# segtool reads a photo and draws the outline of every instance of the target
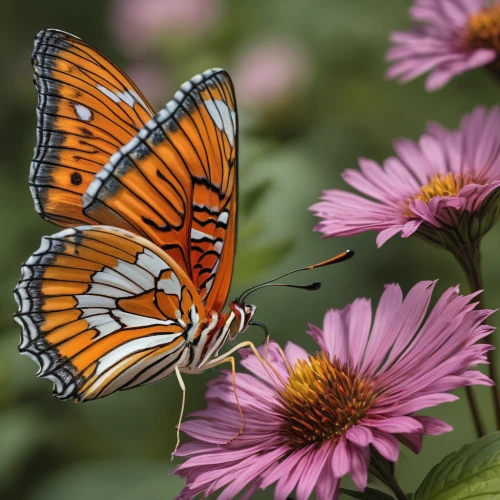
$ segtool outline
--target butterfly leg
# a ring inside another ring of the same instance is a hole
[[[261,364],[268,375],[272,378],[271,374],[268,369],[270,368],[274,374],[282,384],[286,384],[282,377],[278,372],[267,359],[262,357],[255,346],[253,342],[249,341],[243,341],[232,348],[228,351],[206,363],[203,367],[203,370],[216,366],[225,359],[235,352],[242,348],[249,347],[253,353],[257,358]]]
[[[281,346],[278,345],[278,351],[282,358],[287,368],[290,375],[293,373],[293,369],[290,364],[284,352],[281,347]]]
[[[185,406],[186,396],[186,388],[180,372],[178,366],[175,367],[175,372],[180,386],[183,394],[182,399],[182,403],[179,421],[177,427],[176,425],[177,431],[177,440],[175,448],[171,456],[171,460],[174,460],[174,455],[178,448],[180,443],[180,429],[183,417],[184,410]]]
[[[231,373],[232,377],[233,389],[237,405],[241,416],[241,420],[242,424],[240,429],[237,434],[230,439],[226,444],[230,443],[240,436],[243,432],[245,427],[245,420],[244,416],[239,400],[237,392],[236,375],[236,369],[235,358],[232,356],[221,356],[217,362],[210,366],[217,366],[224,363],[231,363]]]

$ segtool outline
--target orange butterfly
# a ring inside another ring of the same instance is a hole
[[[228,314],[221,313],[229,292],[236,245],[238,125],[234,92],[228,73],[219,69],[208,70],[183,84],[163,110],[156,114],[132,81],[108,59],[79,38],[57,30],[45,30],[36,36],[33,60],[35,83],[39,91],[37,141],[30,174],[30,186],[36,209],[44,219],[69,228],[42,240],[41,248],[24,263],[21,280],[14,291],[19,307],[16,319],[23,329],[19,351],[40,363],[38,375],[52,380],[56,397],[81,401],[99,398],[116,391],[156,382],[175,371],[183,388],[180,372],[197,373],[227,361],[235,365],[231,353],[244,345],[256,350],[251,342],[243,342],[220,356],[219,349],[250,325],[256,306],[245,304],[243,298],[230,303]],[[353,253],[349,251],[308,269],[344,260]]]

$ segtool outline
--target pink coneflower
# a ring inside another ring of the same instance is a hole
[[[244,498],[248,499],[257,489],[276,484],[275,500],[284,500],[295,490],[296,500],[307,500],[314,490],[318,500],[337,499],[340,479],[348,473],[361,491],[366,487],[371,446],[387,461],[396,462],[402,443],[418,454],[421,448],[423,435],[435,435],[452,430],[448,424],[435,418],[414,413],[458,398],[447,391],[473,384],[491,385],[491,381],[478,371],[471,371],[469,366],[486,362],[485,354],[492,346],[477,342],[495,329],[482,323],[493,311],[475,309],[474,295],[460,296],[457,288],[447,289],[424,322],[435,282],[419,282],[404,299],[400,287],[394,284],[387,286],[382,296],[372,326],[372,311],[369,299],[358,299],[342,310],[329,310],[325,317],[323,329],[311,325],[309,333],[318,344],[321,351],[312,355],[290,341],[285,349],[286,364],[280,355],[277,344],[271,343],[269,359],[280,378],[267,373],[253,354],[245,353],[242,363],[252,374],[237,373],[237,389],[246,423],[243,435],[230,442],[240,427],[240,416],[234,396],[231,375],[228,371],[210,383],[206,396],[209,407],[192,415],[181,429],[194,440],[182,445],[177,454],[190,458],[175,471],[188,482],[177,499],[186,500],[224,488],[218,500],[231,500],[245,488]]]
[[[343,173],[344,180],[368,198],[341,190],[335,189],[324,191],[320,201],[310,208],[322,221],[314,228],[327,236],[348,236],[371,230],[379,232],[376,243],[379,247],[398,232],[405,238],[415,233],[428,239],[433,243],[455,251],[457,246],[475,244],[492,226],[498,217],[498,198],[500,178],[500,108],[496,107],[489,112],[479,106],[471,114],[464,117],[457,131],[450,131],[435,123],[429,124],[426,132],[417,143],[406,139],[396,140],[394,146],[398,156],[386,159],[382,167],[373,161],[363,158],[359,160],[361,171],[349,169]]]
[[[497,59],[500,52],[500,5],[499,1],[477,0],[416,0],[410,11],[410,17],[417,23],[410,32],[395,32],[390,36],[394,46],[387,52],[387,60],[393,63],[387,73],[388,78],[396,78],[402,82],[406,82],[432,70],[426,81],[427,91],[433,91],[443,86],[454,76],[475,68],[489,65]]]

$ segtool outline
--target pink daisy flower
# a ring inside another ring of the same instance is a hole
[[[237,373],[237,389],[246,424],[243,434],[230,443],[240,427],[240,416],[234,395],[231,374],[227,371],[210,383],[206,396],[208,407],[192,415],[181,429],[194,439],[182,445],[176,455],[190,458],[176,469],[176,474],[186,479],[186,486],[176,499],[187,500],[201,494],[208,495],[223,488],[218,500],[231,500],[244,490],[242,498],[249,499],[256,490],[275,484],[275,500],[284,500],[295,490],[296,500],[307,500],[314,490],[318,500],[337,499],[341,478],[349,473],[360,491],[366,487],[371,445],[386,461],[397,462],[401,442],[418,454],[422,445],[422,437],[450,431],[451,427],[443,421],[414,413],[441,403],[456,400],[448,391],[468,385],[491,385],[491,380],[479,372],[470,370],[470,365],[486,363],[485,354],[492,346],[478,342],[495,329],[482,323],[493,311],[475,309],[474,295],[460,296],[457,288],[450,288],[441,297],[424,322],[435,282],[419,282],[404,299],[399,285],[388,285],[383,293],[372,324],[372,309],[369,299],[358,299],[344,309],[327,311],[322,329],[311,325],[309,332],[321,350],[313,356],[289,341],[285,349],[285,362],[276,343],[270,344],[269,359],[280,378],[265,370],[253,353],[243,353],[243,365],[251,374]]]
[[[424,237],[433,243],[456,252],[457,246],[474,244],[492,227],[498,216],[498,200],[500,180],[500,110],[497,106],[489,112],[482,107],[477,107],[471,114],[464,117],[458,130],[450,131],[435,123],[430,123],[425,134],[416,143],[407,139],[396,140],[394,144],[397,156],[386,159],[382,167],[372,160],[361,158],[359,162],[361,171],[349,169],[343,173],[344,180],[367,197],[337,189],[325,190],[320,201],[309,208],[323,220],[314,228],[326,236],[349,236],[372,230],[378,231],[377,243],[379,247],[399,232],[403,238],[416,234]]]
[[[426,81],[426,90],[433,91],[443,86],[454,76],[476,68],[489,65],[497,59],[500,52],[500,2],[484,0],[416,0],[410,10],[410,17],[416,22],[414,28],[407,32],[392,32],[391,39],[393,46],[387,53],[387,58],[392,64],[387,73],[387,78],[395,78],[402,82],[407,82],[427,72],[432,71]]]

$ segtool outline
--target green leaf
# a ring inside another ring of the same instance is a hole
[[[476,441],[463,446],[460,450],[447,456],[431,470],[415,493],[415,500],[458,500],[474,498],[474,500],[500,498],[500,432],[495,432]]]
[[[394,498],[390,495],[375,489],[371,488],[366,488],[364,492],[361,492],[353,490],[349,490],[344,488],[340,488],[340,492],[346,494],[352,498],[364,500],[394,500]]]

